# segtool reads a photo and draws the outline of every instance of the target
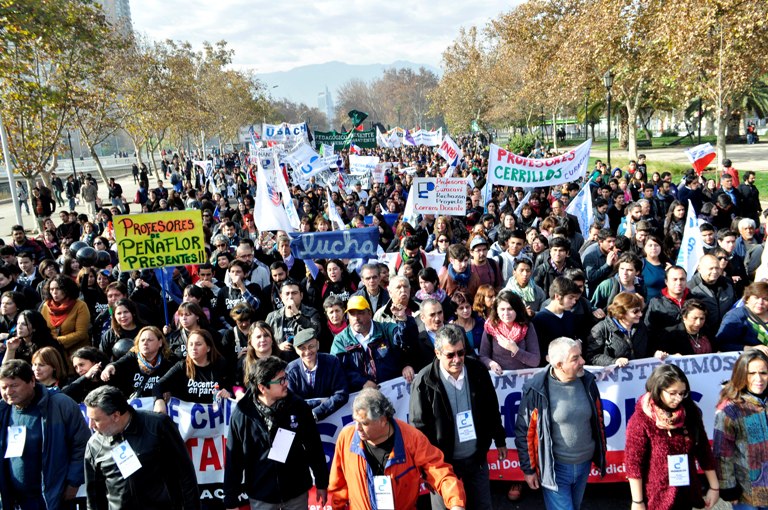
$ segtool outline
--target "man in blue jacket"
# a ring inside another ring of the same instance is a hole
[[[84,484],[84,453],[90,434],[78,405],[70,398],[62,393],[51,392],[36,382],[30,365],[24,360],[10,360],[0,365],[0,421],[0,450],[3,456],[0,477],[0,508],[11,509],[16,508],[57,510],[65,507],[64,501],[74,499],[80,485]]]
[[[351,296],[346,309],[349,319],[349,325],[335,337],[330,352],[339,358],[345,371],[350,392],[355,392],[368,387],[376,388],[379,383],[402,376],[409,382],[413,380],[414,374],[413,368],[405,363],[405,354],[403,334],[405,310],[398,310],[399,317],[395,316],[397,322],[374,322],[370,305],[364,296]]]

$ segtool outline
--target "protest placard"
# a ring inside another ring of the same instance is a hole
[[[372,178],[374,183],[385,183],[385,176],[388,163],[378,163],[372,173]]]
[[[417,178],[413,180],[412,192],[415,193],[414,210],[415,214],[453,215],[462,216],[466,214],[466,178],[457,178],[453,177],[443,178]]]
[[[341,230],[325,232],[299,233],[292,233],[291,249],[294,256],[300,259],[362,258],[366,257],[373,258],[377,257],[377,249],[379,238],[379,231],[377,227],[357,228],[353,230]]]
[[[113,220],[119,262],[122,271],[204,263],[208,260],[206,256],[201,210],[178,211],[149,213],[126,216],[115,216]]]
[[[584,176],[588,167],[591,139],[573,149],[561,155],[551,158],[542,159],[528,158],[516,154],[494,144],[490,146],[488,169],[488,182],[494,185],[521,187],[543,187],[572,182]]]
[[[362,156],[353,154],[349,154],[350,174],[355,175],[364,175],[371,174],[379,163],[380,159],[378,156]]]
[[[291,124],[285,123],[275,125],[264,123],[262,127],[262,139],[266,141],[283,142],[294,142],[308,139],[308,132],[306,123]]]
[[[315,144],[324,144],[333,145],[334,149],[341,149],[346,145],[353,143],[362,148],[374,148],[377,146],[376,141],[376,134],[375,130],[368,130],[364,131],[354,131],[351,141],[347,143],[348,133],[340,133],[336,131],[322,132],[318,131],[314,131]]]

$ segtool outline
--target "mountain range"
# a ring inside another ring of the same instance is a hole
[[[343,84],[352,79],[360,79],[364,81],[370,81],[380,77],[385,69],[394,68],[410,68],[417,71],[421,66],[441,76],[440,69],[430,65],[398,60],[390,64],[379,64],[357,65],[334,61],[297,67],[288,71],[258,74],[257,77],[264,82],[269,92],[273,98],[285,98],[294,102],[303,103],[310,107],[318,107],[318,94],[328,88],[335,103],[338,88]]]

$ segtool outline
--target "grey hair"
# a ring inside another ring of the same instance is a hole
[[[556,363],[565,361],[570,350],[576,347],[581,348],[581,342],[567,337],[559,337],[551,341],[548,348],[548,360],[551,365],[555,365]]]
[[[439,305],[442,310],[442,306],[441,302],[436,299],[432,298],[427,298],[422,301],[420,305],[420,311],[423,311],[426,305],[432,305],[430,306]]]
[[[366,270],[373,271],[377,273],[378,275],[379,271],[379,264],[377,263],[367,263],[363,265],[362,265],[360,269],[360,275],[362,275],[362,272]]]
[[[405,282],[407,287],[410,288],[410,281],[404,276],[400,275],[396,275],[391,277],[389,281],[389,285],[388,289],[394,289],[397,283],[401,281]]]
[[[376,420],[385,415],[389,419],[394,418],[395,410],[393,405],[390,401],[380,390],[373,388],[365,388],[358,394],[353,403],[353,414],[363,410],[369,420]]]
[[[460,327],[454,324],[449,324],[444,326],[436,333],[434,343],[435,349],[441,350],[444,345],[454,346],[461,342],[465,346],[465,331]]]
[[[211,238],[211,244],[215,244],[221,242],[229,243],[229,239],[223,234],[217,234]]]
[[[88,394],[84,400],[86,407],[101,409],[106,415],[111,415],[117,412],[123,414],[129,411],[130,407],[122,391],[116,387],[108,385],[104,385],[95,389]]]
[[[756,225],[754,220],[750,218],[742,218],[738,223],[738,228],[741,229],[748,227],[756,228]]]
[[[635,203],[641,206],[646,205],[650,205],[650,201],[647,199],[646,199],[642,198],[644,199],[640,199]]]

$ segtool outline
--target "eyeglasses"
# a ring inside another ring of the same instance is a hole
[[[266,386],[269,386],[275,384],[279,384],[281,385],[286,383],[287,381],[287,377],[283,376],[275,380],[271,380],[267,382]]]
[[[228,248],[228,244],[224,243],[214,245],[218,248]]]
[[[458,357],[462,358],[466,355],[466,351],[465,349],[461,349],[459,350],[454,352],[442,353],[447,359],[453,359],[458,356]]]
[[[665,390],[661,390],[665,393],[670,397],[673,398],[679,398],[684,399],[688,397],[690,393],[689,391],[685,391],[681,393],[676,392],[672,392]]]

